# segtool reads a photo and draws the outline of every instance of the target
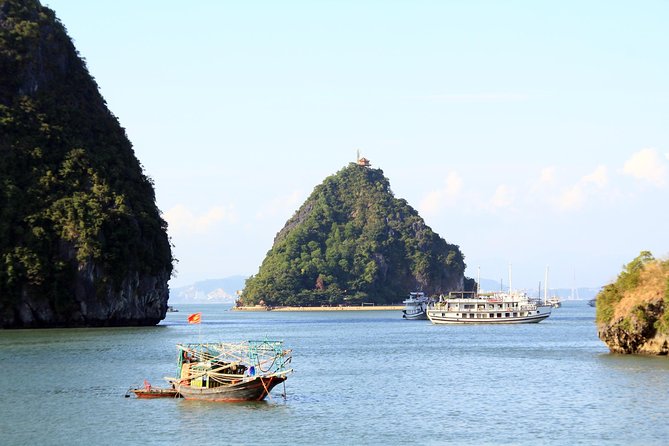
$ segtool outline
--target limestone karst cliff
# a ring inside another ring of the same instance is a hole
[[[656,260],[649,252],[645,251],[625,267],[615,282],[606,286],[597,297],[597,324],[599,338],[604,341],[612,352],[620,353],[656,355],[667,355],[669,351],[669,261]]]
[[[165,317],[173,258],[165,224],[156,205],[152,182],[144,173],[123,128],[108,108],[87,68],[55,14],[36,0],[0,0],[0,326],[6,328],[68,326],[153,325]]]
[[[422,290],[430,294],[439,294],[454,290],[473,289],[473,281],[464,277],[464,257],[458,246],[447,242],[432,230],[405,200],[395,198],[381,170],[352,163],[316,187],[310,196],[278,233],[257,274],[248,279],[240,302],[245,305],[264,303],[268,305],[322,305],[400,302],[409,291]]]

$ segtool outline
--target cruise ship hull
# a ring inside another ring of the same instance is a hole
[[[537,314],[525,316],[492,318],[473,318],[463,317],[463,315],[457,316],[454,313],[444,312],[440,310],[427,310],[427,318],[434,324],[514,324],[537,323],[549,317],[550,315],[550,311],[546,312],[538,311]]]

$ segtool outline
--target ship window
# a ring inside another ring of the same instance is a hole
[[[502,313],[497,313],[497,317],[500,318],[502,317]]]
[[[517,317],[517,313],[514,312],[513,315],[513,317]]]
[[[510,313],[505,313],[505,317],[510,317]]]

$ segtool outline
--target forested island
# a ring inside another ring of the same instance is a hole
[[[615,282],[604,287],[596,299],[596,320],[600,339],[605,342],[612,352],[621,353],[656,355],[667,355],[669,351],[669,260],[656,260],[650,252],[644,250],[639,256],[625,266]]]
[[[429,294],[439,294],[454,290],[474,289],[474,281],[464,277],[465,266],[464,257],[457,245],[448,243],[429,228],[418,214],[405,200],[394,197],[388,180],[380,169],[373,169],[364,158],[357,163],[351,163],[316,186],[310,196],[278,233],[257,274],[249,278],[238,304],[242,306],[264,305],[269,307],[284,306],[359,305],[364,303],[389,304],[400,302],[410,291],[421,290]]]
[[[123,128],[109,110],[94,81],[55,13],[35,0],[0,0],[0,204],[0,326],[5,328],[133,325],[155,324],[165,317],[173,260],[165,223],[156,205],[152,181],[144,174]]]

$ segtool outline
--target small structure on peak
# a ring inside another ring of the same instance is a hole
[[[356,161],[359,166],[366,167],[370,167],[371,165],[370,161],[369,160],[365,158],[360,156],[360,150],[357,150],[356,155]]]
[[[358,159],[357,164],[364,167],[370,167],[371,165],[370,161],[367,159],[363,157]]]

